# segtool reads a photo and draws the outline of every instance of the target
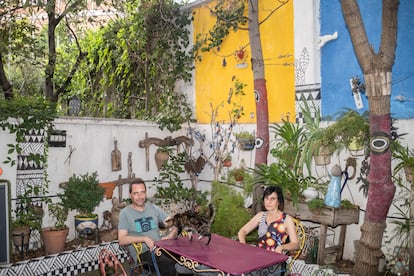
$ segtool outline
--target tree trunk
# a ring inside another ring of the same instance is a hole
[[[6,100],[11,100],[13,97],[13,93],[12,86],[8,80],[5,70],[4,71],[3,56],[1,52],[0,54],[0,86],[4,92],[4,96]]]
[[[409,275],[414,275],[414,228],[412,224],[413,221],[414,223],[414,204],[411,204],[410,209],[410,223],[411,221],[410,228],[410,232],[409,251],[409,256],[410,254],[409,263]],[[411,195],[410,202],[414,202],[414,187],[412,182],[411,184]]]
[[[258,8],[258,0],[249,1],[248,13],[249,15],[249,36],[252,59],[251,57],[254,83],[254,94],[256,102],[256,118],[257,138],[263,140],[263,145],[256,149],[255,162],[255,166],[262,164],[267,164],[267,157],[269,150],[269,131],[268,124],[269,126],[268,104],[266,82],[265,78],[263,57],[259,27]],[[253,200],[254,199],[252,211],[255,213],[261,210],[261,203],[256,200],[261,196],[256,193],[263,190],[257,187],[254,190]]]
[[[48,62],[46,66],[45,73],[45,96],[49,101],[53,102],[57,102],[57,98],[54,92],[54,77],[56,65],[56,47],[55,30],[58,23],[56,20],[55,5],[55,1],[48,1],[47,11],[48,19]]]
[[[382,7],[382,32],[380,49],[378,55],[374,52],[368,41],[359,8],[356,0],[340,0],[344,17],[352,42],[357,59],[363,72],[366,85],[366,94],[368,98],[370,119],[370,134],[371,138],[370,151],[370,169],[368,177],[369,184],[368,197],[364,222],[361,228],[361,236],[355,259],[354,275],[377,275],[379,259],[382,254],[381,248],[383,235],[386,224],[386,218],[395,193],[395,187],[391,179],[391,152],[390,148],[391,136],[390,98],[391,92],[392,68],[395,58],[395,52],[397,36],[397,21],[399,0],[383,0]]]

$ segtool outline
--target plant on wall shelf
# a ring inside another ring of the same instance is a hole
[[[252,150],[254,149],[256,144],[255,141],[256,140],[255,135],[253,132],[246,131],[242,131],[234,134],[236,138],[236,140],[240,146],[242,150]]]

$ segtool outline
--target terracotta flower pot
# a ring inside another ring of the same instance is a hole
[[[169,156],[168,152],[161,151],[157,150],[154,157],[155,157],[156,167],[157,165],[158,171],[159,171],[164,163],[168,161],[169,160]]]
[[[12,232],[13,238],[13,244],[17,247],[24,247],[28,246],[30,238],[30,234],[31,230],[29,226],[21,226],[23,227],[13,228]]]
[[[62,252],[65,248],[66,238],[70,229],[67,226],[66,228],[61,230],[57,230],[52,227],[47,227],[42,229],[41,234],[44,245],[46,255],[54,254]]]
[[[107,182],[105,183],[99,183],[99,186],[105,189],[104,196],[105,194],[106,199],[112,199],[114,188],[115,190],[116,184],[112,182]]]
[[[224,160],[222,164],[224,168],[225,167],[231,167],[232,165],[232,161],[230,160]]]

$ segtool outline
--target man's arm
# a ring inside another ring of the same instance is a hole
[[[175,226],[169,229],[169,232],[166,236],[162,237],[162,240],[168,239],[172,239],[177,237],[177,234],[178,230]]]
[[[146,236],[132,236],[128,235],[128,230],[123,229],[119,229],[118,232],[118,239],[119,245],[123,246],[128,245],[134,243],[144,243],[152,250],[154,246],[154,242],[150,237]]]

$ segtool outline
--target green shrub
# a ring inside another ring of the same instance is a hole
[[[212,182],[212,201],[216,209],[216,213],[215,218],[212,225],[212,232],[219,234],[223,236],[231,238],[236,236],[239,230],[251,217],[251,216],[247,208],[244,207],[244,200],[243,196],[230,186],[223,183],[217,182]]]

